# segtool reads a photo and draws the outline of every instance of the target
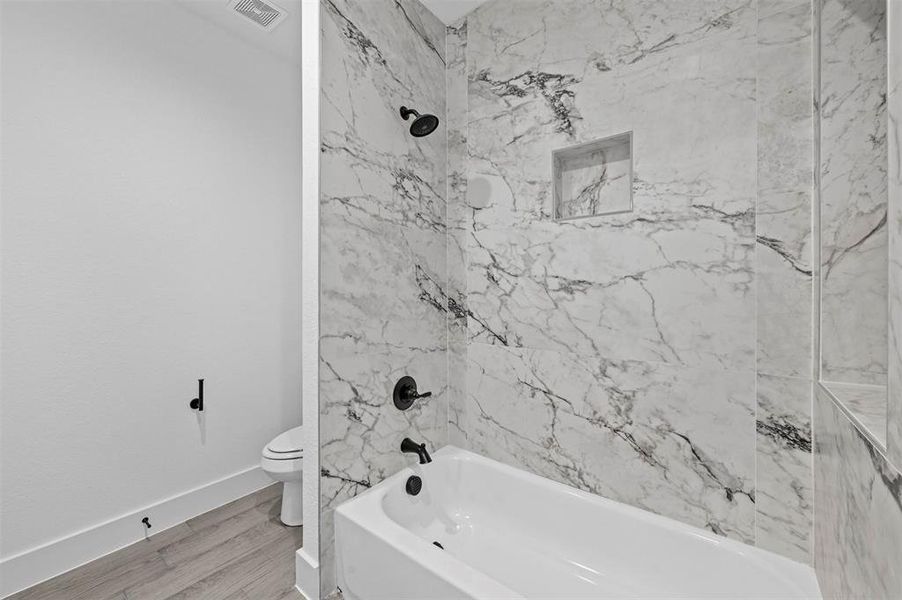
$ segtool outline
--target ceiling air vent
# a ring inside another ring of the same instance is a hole
[[[283,9],[267,1],[259,0],[231,0],[229,4],[230,8],[253,22],[258,26],[267,31],[271,31],[287,17],[287,12]]]

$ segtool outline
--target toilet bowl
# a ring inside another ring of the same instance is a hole
[[[302,526],[302,469],[303,447],[302,440],[303,426],[282,433],[265,446],[262,452],[261,467],[272,478],[283,483],[283,490],[280,519],[286,526]]]

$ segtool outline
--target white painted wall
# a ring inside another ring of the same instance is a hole
[[[303,385],[304,459],[303,499],[304,543],[296,557],[296,584],[303,597],[311,599],[320,597],[319,552],[320,488],[319,431],[319,224],[320,197],[319,184],[321,138],[320,133],[321,17],[320,0],[302,0],[302,77],[304,84],[302,99],[303,126],[302,147],[303,172],[308,175],[303,181],[302,227],[303,255],[302,282],[303,345],[302,360]]]
[[[296,17],[279,27],[297,27],[297,42],[269,49],[267,34],[241,22],[233,27],[203,16],[212,7],[225,11],[227,2],[35,2],[4,0],[0,6],[0,49],[2,53],[0,261],[0,560],[258,465],[261,447],[279,432],[300,423],[300,49],[299,2],[279,1]],[[206,413],[201,421],[188,407],[199,377],[206,378]]]

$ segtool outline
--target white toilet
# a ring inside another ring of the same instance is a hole
[[[283,491],[280,520],[287,526],[302,526],[302,485],[303,427],[299,426],[283,433],[272,440],[262,451],[261,466],[264,471],[275,480],[283,482]]]

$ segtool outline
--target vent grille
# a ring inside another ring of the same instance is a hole
[[[231,8],[263,29],[269,31],[273,29],[284,20],[287,14],[283,9],[269,2],[265,2],[262,0],[233,0],[230,4]]]

